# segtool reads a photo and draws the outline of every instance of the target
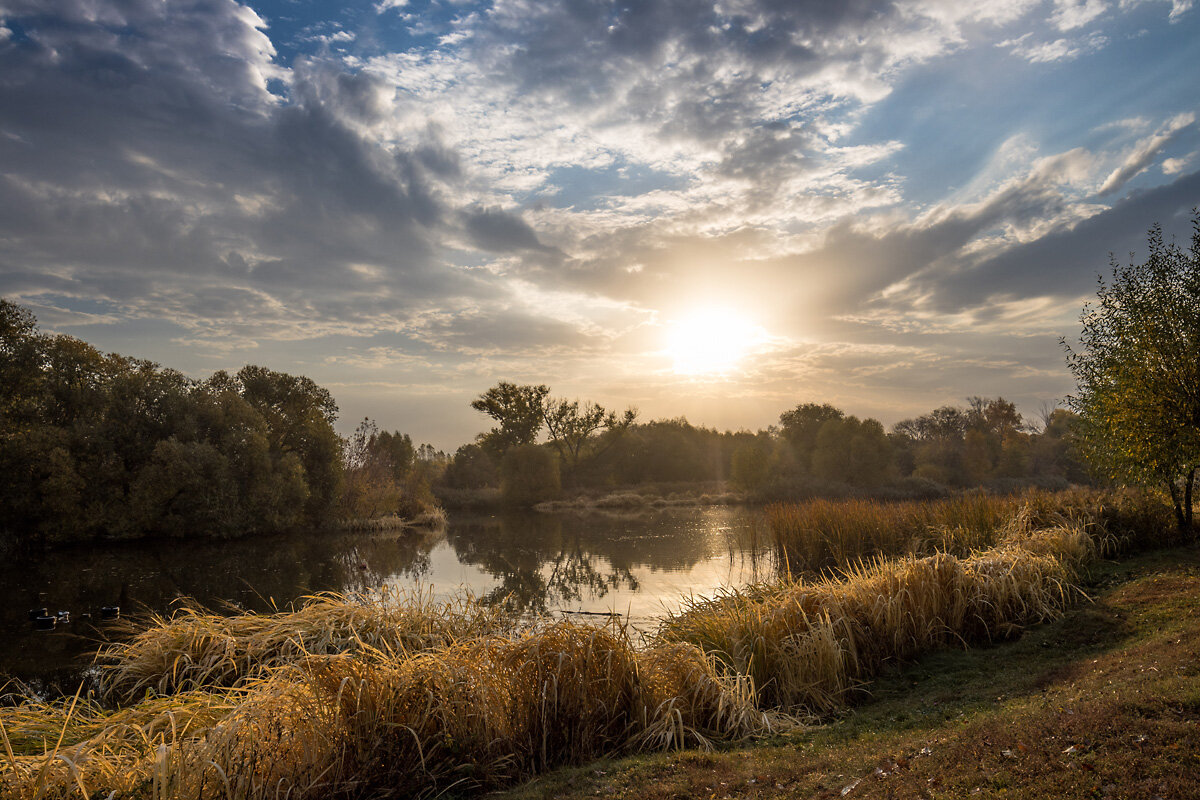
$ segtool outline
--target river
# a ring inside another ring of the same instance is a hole
[[[504,599],[520,612],[555,615],[618,613],[637,630],[650,630],[666,609],[677,608],[684,595],[700,595],[770,577],[774,567],[761,512],[748,508],[715,506],[698,508],[667,508],[633,514],[452,514],[443,532],[352,533],[317,531],[226,541],[201,539],[116,543],[59,549],[35,556],[11,556],[0,563],[0,625],[6,633],[7,646],[0,649],[0,675],[67,688],[88,664],[104,631],[99,609],[119,604],[123,618],[150,611],[167,613],[178,598],[190,597],[209,607],[267,611],[320,591],[361,592],[388,585],[448,598],[466,591],[487,602]],[[36,630],[28,612],[40,608],[70,612],[70,620],[47,632]]]

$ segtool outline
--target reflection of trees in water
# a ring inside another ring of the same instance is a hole
[[[337,558],[344,576],[338,591],[352,593],[365,593],[377,588],[394,577],[404,577],[413,582],[431,572],[430,551],[439,537],[425,533],[404,533],[399,536],[391,535],[381,535],[368,537],[353,537],[348,548],[339,551]]]
[[[612,559],[597,553],[584,540],[579,531],[564,532],[563,519],[554,515],[516,514],[453,525],[447,535],[460,562],[479,566],[499,580],[499,584],[482,598],[486,602],[502,602],[517,611],[542,612],[586,599],[598,599],[617,589],[637,590],[638,582],[629,565],[614,564]]]
[[[267,612],[274,604],[282,608],[303,595],[324,591],[355,592],[377,587],[392,575],[420,577],[430,572],[429,553],[439,539],[437,535],[409,532],[355,534],[308,530],[293,534],[224,541],[179,539],[90,545],[0,559],[0,625],[7,633],[9,647],[0,650],[0,672],[23,678],[44,674],[58,668],[79,669],[96,647],[96,634],[83,621],[83,614],[97,615],[101,606],[120,604],[124,616],[144,610],[167,612],[176,598],[187,597],[220,611],[232,606]],[[48,634],[35,632],[27,619],[27,609],[43,607],[72,611],[73,622]]]
[[[499,579],[499,585],[485,597],[495,602],[506,597],[517,610],[539,611],[603,597],[614,590],[638,591],[637,569],[686,571],[718,555],[741,558],[757,518],[743,509],[714,508],[659,511],[626,515],[570,514],[511,514],[498,517],[453,517],[447,536],[460,562],[477,565]]]

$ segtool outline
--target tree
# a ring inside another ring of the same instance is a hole
[[[572,477],[584,458],[595,458],[611,447],[636,419],[637,411],[631,408],[627,409],[621,417],[590,401],[586,401],[582,404],[577,400],[554,399],[546,402],[544,406],[544,417],[550,440],[566,468],[567,474]],[[602,437],[596,434],[607,434]]]
[[[498,422],[499,426],[479,437],[479,443],[492,458],[499,460],[509,448],[534,444],[545,420],[545,401],[550,389],[545,385],[518,385],[503,381],[488,390],[471,403],[472,408],[486,414]]]
[[[819,429],[812,457],[814,474],[824,479],[859,486],[876,486],[883,482],[887,472],[891,456],[891,445],[880,423],[873,419],[860,420],[855,416],[828,419]]]
[[[515,507],[530,507],[540,502],[558,497],[561,487],[558,464],[553,454],[542,446],[528,444],[512,448],[505,454],[500,468],[502,498],[506,504]]]
[[[1170,492],[1179,528],[1191,527],[1194,482],[1200,462],[1200,315],[1200,212],[1193,209],[1193,232],[1189,251],[1165,242],[1157,224],[1148,231],[1149,257],[1144,263],[1121,267],[1113,260],[1111,284],[1100,279],[1096,304],[1086,304],[1081,315],[1082,331],[1077,349],[1063,341],[1069,367],[1077,381],[1077,391],[1067,402],[1081,417],[1081,442],[1091,462],[1113,479],[1163,486]]]
[[[765,487],[772,477],[772,464],[776,443],[768,433],[762,432],[740,443],[733,451],[730,475],[731,480],[737,487],[747,491],[757,491]]]
[[[808,474],[813,470],[812,455],[817,445],[817,438],[822,425],[831,420],[841,420],[845,413],[830,404],[804,403],[791,410],[784,412],[780,415],[781,436],[791,444],[803,473]]]
[[[309,494],[306,504],[306,513],[311,522],[322,522],[328,517],[341,490],[342,474],[341,440],[334,430],[338,409],[331,393],[307,377],[295,376],[258,366],[248,365],[237,373],[235,380],[242,396],[266,421],[272,454],[278,459],[289,453],[294,453],[303,468]]]

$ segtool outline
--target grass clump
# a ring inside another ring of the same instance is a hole
[[[695,602],[665,621],[659,635],[664,641],[688,641],[713,654],[729,673],[751,676],[763,703],[822,714],[841,708],[888,661],[905,659],[941,645],[1004,638],[1024,625],[1051,618],[1074,597],[1072,566],[1055,549],[1069,544],[1071,556],[1091,538],[1078,532],[1050,532],[1044,537],[1029,537],[1039,548],[1009,544],[962,559],[949,554],[874,561],[858,565],[840,576],[809,583],[792,581],[728,592],[718,598]]]
[[[354,797],[414,797],[451,788],[493,788],[565,764],[575,764],[605,755],[736,739],[771,731],[778,718],[759,710],[746,682],[724,677],[701,649],[681,644],[646,650],[635,649],[622,628],[559,622],[512,637],[484,636],[397,659],[379,651],[313,656],[288,663],[219,694],[230,701],[196,724],[124,731],[117,748],[118,725],[66,720],[73,741],[69,748],[33,745],[30,730],[20,732],[22,752],[0,770],[0,797],[68,797],[75,793],[181,798]],[[158,697],[121,712],[143,719]],[[42,721],[40,729],[51,733],[58,717]],[[169,699],[189,703],[191,692]],[[2,714],[6,731],[15,716]]]
[[[221,615],[187,604],[168,617],[152,615],[132,637],[104,648],[97,659],[102,666],[102,693],[122,701],[141,696],[150,691],[162,695],[199,688],[232,685],[312,655],[377,651],[394,658],[439,647],[460,640],[500,632],[513,623],[501,610],[467,598],[440,602],[427,592],[410,593],[386,587],[370,598],[329,593],[306,597],[295,610],[266,614]]]

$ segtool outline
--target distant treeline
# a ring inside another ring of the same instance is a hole
[[[1075,415],[1063,409],[1048,410],[1038,425],[1028,423],[1009,400],[972,397],[964,407],[943,407],[895,425],[889,433],[878,420],[856,418],[828,404],[804,403],[780,415],[779,425],[759,432],[724,432],[692,425],[682,418],[638,423],[632,410],[619,417],[590,402],[571,406],[591,410],[591,424],[583,424],[584,414],[562,414],[565,401],[549,399],[547,387],[499,384],[472,405],[500,424],[454,454],[434,489],[451,503],[469,498],[471,490],[498,488],[503,498],[520,505],[554,497],[562,490],[605,490],[658,484],[725,483],[759,500],[850,494],[932,496],[972,486],[1004,490],[1026,486],[1056,487],[1089,482],[1089,476],[1073,445]],[[549,441],[537,444],[543,430]]]
[[[254,366],[197,381],[147,361],[103,353],[74,337],[41,335],[29,310],[0,299],[0,525],[7,538],[35,537],[47,542],[134,537],[148,534],[230,536],[323,522],[333,514],[342,483],[341,443],[332,426],[338,410],[330,393],[310,380]]]
[[[226,537],[321,525],[345,519],[396,514],[413,516],[433,506],[426,467],[432,447],[414,447],[407,436],[378,431],[367,421],[350,441],[341,440],[334,429],[338,409],[330,393],[309,379],[250,365],[232,375],[221,370],[202,382],[148,361],[102,352],[76,338],[41,334],[32,312],[0,298],[0,546],[17,541],[51,543],[157,535]]]
[[[1031,425],[1004,399],[971,398],[965,407],[944,407],[894,426],[890,433],[876,419],[861,420],[829,405],[807,403],[789,410],[768,430],[729,432],[694,426],[682,418],[639,422],[633,408],[618,414],[592,402],[550,397],[548,386],[499,383],[471,404],[498,424],[450,456],[365,420],[348,440],[334,432],[338,409],[330,393],[310,380],[254,365],[199,381],[151,362],[99,351],[76,338],[42,334],[29,310],[0,298],[0,543],[32,539],[48,543],[145,536],[235,536],[356,519],[422,516],[440,500],[447,505],[502,502],[522,507],[569,493],[702,483],[734,488],[757,500],[852,494],[931,496],[964,487],[1066,486],[1089,478],[1073,447],[1074,416],[1061,408],[1045,414],[1040,425]]]

